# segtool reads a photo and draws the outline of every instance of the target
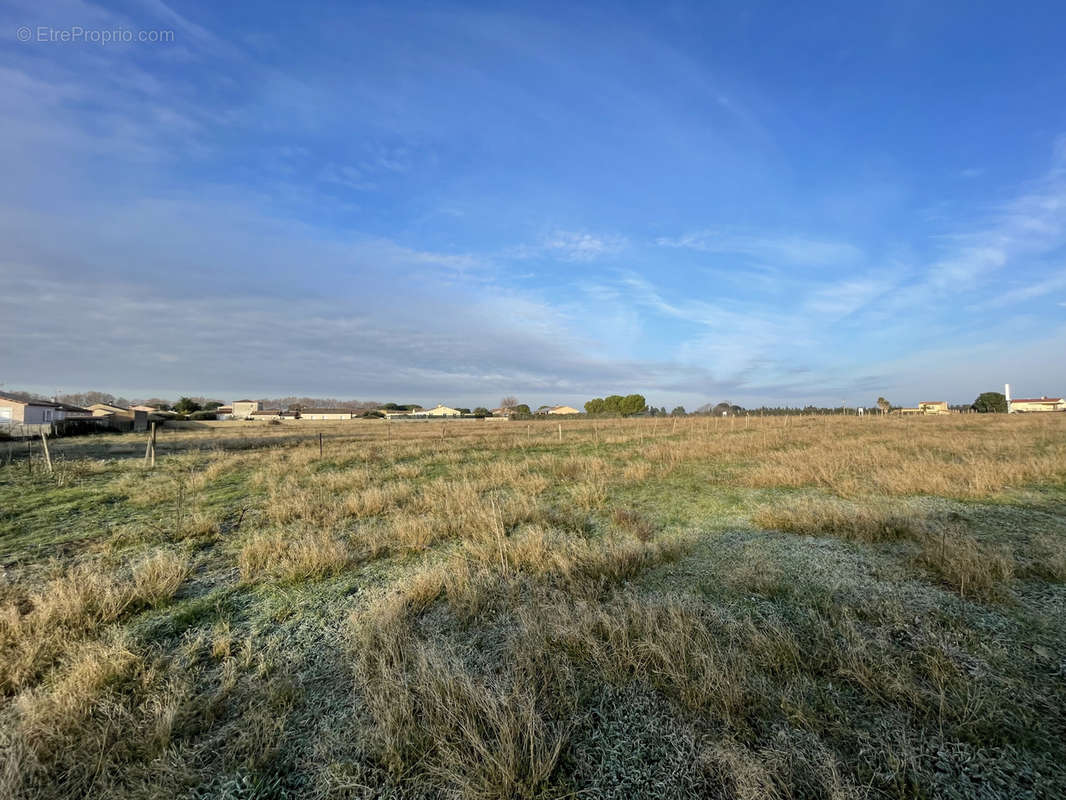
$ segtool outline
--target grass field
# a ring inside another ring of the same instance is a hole
[[[0,797],[113,797],[975,798],[1066,797],[1066,414],[1028,416],[960,415],[938,418],[700,418],[550,422],[204,424],[160,430],[156,469],[145,468],[143,435],[55,440],[55,474],[25,460],[25,443],[0,454]]]

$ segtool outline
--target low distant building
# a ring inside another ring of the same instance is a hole
[[[1056,398],[1041,397],[1039,398],[1025,398],[1011,399],[1009,402],[1009,412],[1014,413],[1043,412],[1066,411],[1066,400],[1060,397]]]
[[[235,419],[250,419],[254,413],[263,410],[260,401],[244,400],[240,400],[232,402],[232,414]]]
[[[461,416],[461,411],[439,404],[432,409],[416,412],[418,415],[422,415],[430,417],[457,417]]]
[[[41,400],[21,400],[5,395],[0,395],[0,425],[14,424],[31,425],[43,425],[50,424],[63,418],[62,413],[54,402]]]
[[[106,418],[110,421],[111,426],[123,430],[131,430],[139,432],[147,430],[149,412],[142,409],[147,407],[130,408],[104,403],[98,403],[88,406],[93,417]]]
[[[61,419],[88,419],[93,417],[92,411],[88,409],[70,404],[61,402],[52,403],[61,415]]]
[[[309,408],[301,410],[300,415],[301,419],[308,420],[349,420],[353,419],[353,412],[349,409],[327,408]]]
[[[215,409],[216,419],[223,420],[233,419],[233,407],[224,405]]]
[[[113,405],[109,403],[94,403],[87,408],[93,413],[93,417],[106,417],[111,420],[113,428],[123,430],[144,431],[148,430],[148,412],[143,410],[149,406],[137,406],[130,409],[121,405]]]
[[[944,414],[951,413],[947,401],[921,401],[918,405],[918,412],[924,414]]]
[[[247,418],[258,421],[281,420],[285,414],[279,409],[257,409],[249,412]],[[248,402],[246,401],[239,401],[233,404],[235,408],[240,402]],[[289,416],[294,417],[294,414]]]
[[[564,405],[560,405],[558,406],[550,407],[546,413],[552,415],[574,415],[582,413],[578,409]]]

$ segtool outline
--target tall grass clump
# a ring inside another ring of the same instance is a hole
[[[303,535],[287,536],[279,532],[271,533],[258,533],[249,538],[242,547],[238,555],[238,566],[242,582],[253,582],[268,578],[289,581],[323,578],[341,572],[354,561],[354,553],[345,541],[326,531],[317,531]]]
[[[421,789],[440,794],[484,798],[533,798],[553,772],[565,741],[565,726],[547,721],[538,710],[533,687],[507,684],[502,678],[472,676],[457,657],[431,644],[414,640],[402,620],[383,625],[371,623],[358,631],[355,670],[357,686],[375,723],[375,738],[384,762],[396,775],[418,777]]]
[[[95,565],[83,564],[72,567],[17,600],[10,600],[0,607],[0,693],[9,693],[34,682],[65,652],[71,642],[141,609],[159,605],[171,599],[190,573],[190,566],[187,557],[168,551],[160,551],[132,565],[126,575],[109,573]]]

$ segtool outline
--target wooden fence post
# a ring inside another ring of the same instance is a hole
[[[320,460],[323,456],[323,436],[322,432],[318,432],[318,439],[320,455]]]
[[[155,464],[155,450],[156,428],[156,422],[151,422],[147,440],[145,458],[145,464],[150,468],[154,468]]]
[[[559,442],[562,442],[562,427],[560,422],[558,425],[558,438]]]
[[[53,468],[46,435],[43,429],[40,432],[42,441],[43,449],[49,473],[53,474]]]

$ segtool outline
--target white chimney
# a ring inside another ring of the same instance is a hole
[[[1006,401],[1007,409],[1007,413],[1012,413],[1011,401],[1010,383],[1005,384],[1005,389],[1004,393]]]

